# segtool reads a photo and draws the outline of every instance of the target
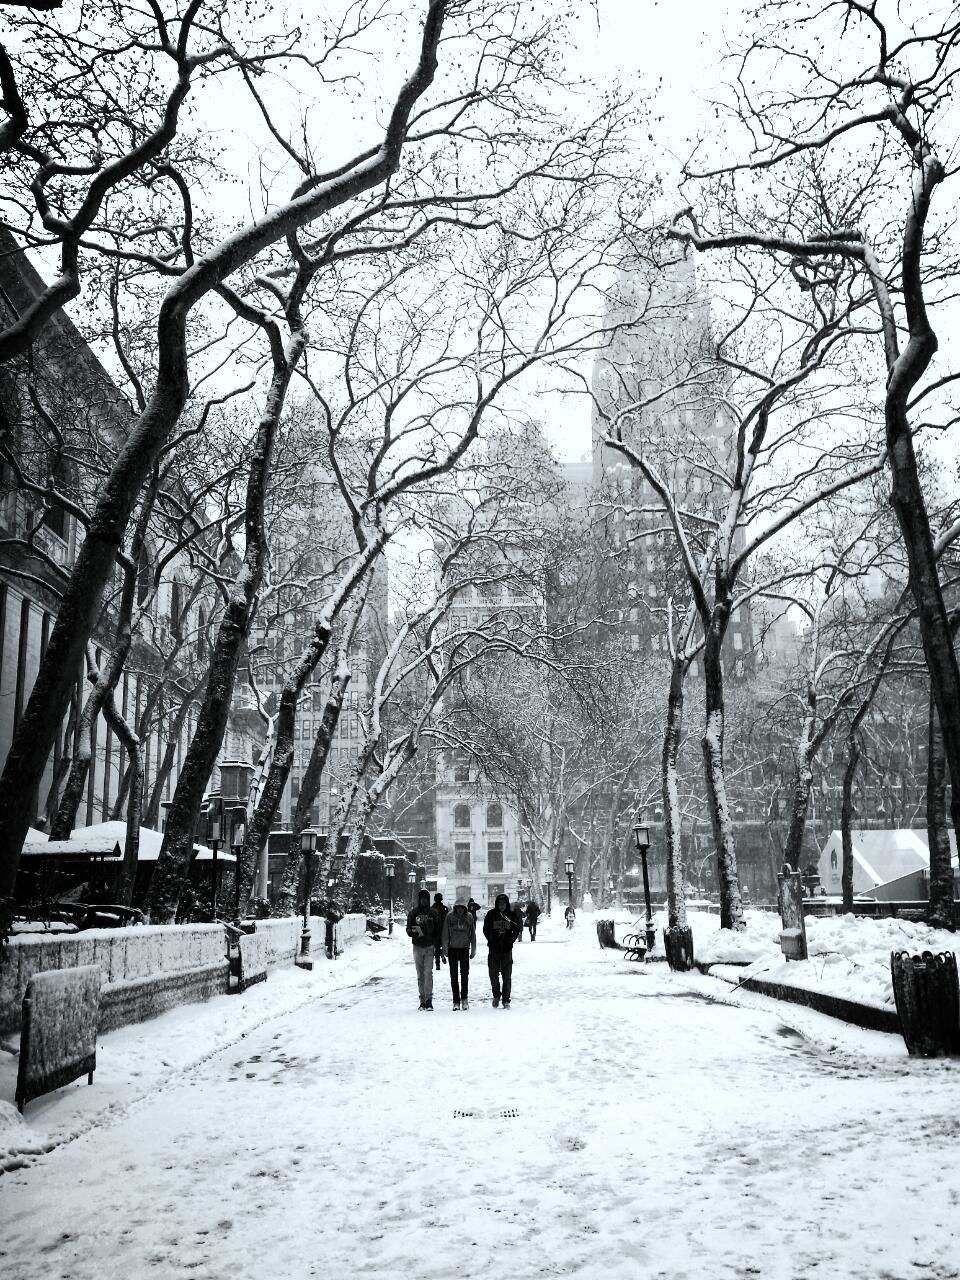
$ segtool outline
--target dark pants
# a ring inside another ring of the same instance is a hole
[[[488,968],[493,998],[502,998],[504,1003],[509,1003],[511,998],[512,976],[512,951],[498,952],[491,949],[488,954]]]
[[[528,922],[528,926],[531,941],[535,940],[537,928],[537,919],[532,919]]]
[[[469,948],[451,948],[447,950],[453,1001],[457,1003],[468,999],[469,963]]]

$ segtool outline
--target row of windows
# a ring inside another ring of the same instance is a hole
[[[455,873],[459,875],[471,874],[471,844],[457,842],[454,847]],[[502,841],[489,841],[487,845],[487,873],[503,873],[503,857],[504,847]]]
[[[453,816],[453,824],[456,829],[467,830],[471,829],[471,808],[469,804],[462,803],[454,805]],[[486,828],[503,828],[503,813],[502,806],[495,801],[486,806]]]

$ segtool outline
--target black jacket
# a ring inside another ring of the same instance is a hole
[[[439,948],[441,939],[441,921],[436,911],[431,907],[425,908],[418,906],[409,911],[407,918],[406,931],[411,938],[414,946]],[[413,931],[419,929],[418,934]]]
[[[520,926],[515,916],[510,912],[504,913],[495,907],[486,913],[483,925],[483,933],[488,942],[489,948],[492,952],[502,953],[511,951],[512,947],[520,932]]]
[[[527,922],[535,922],[541,913],[541,910],[539,906],[536,902],[530,902],[527,906],[525,915]]]

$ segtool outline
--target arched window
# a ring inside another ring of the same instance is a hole
[[[487,805],[487,812],[486,819],[488,828],[502,828],[503,824],[503,813],[501,803],[493,802]]]
[[[835,850],[831,852],[830,859],[831,870],[835,872],[838,868],[838,858],[837,853]]]
[[[469,805],[465,804],[457,804],[454,808],[454,827],[460,829],[470,829],[471,822],[470,809]]]

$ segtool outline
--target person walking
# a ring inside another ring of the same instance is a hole
[[[467,909],[473,918],[476,927],[478,913],[480,908],[478,903],[471,896],[467,904]]]
[[[429,890],[422,889],[418,895],[418,904],[408,913],[406,931],[413,944],[413,956],[416,967],[421,1010],[432,1010],[433,976],[434,957],[440,955],[441,937],[441,923],[435,910],[431,907]]]
[[[486,914],[482,930],[488,943],[488,969],[491,985],[493,1008],[501,1007],[509,1009],[512,995],[512,947],[520,931],[515,914],[511,911],[509,899],[505,892],[496,896],[494,907]]]
[[[524,925],[524,910],[518,901],[510,911],[516,921],[518,926],[517,940],[522,942],[522,937]]]
[[[532,900],[528,903],[525,914],[527,927],[529,931],[531,942],[535,941],[538,921],[541,911],[540,906]]]
[[[437,914],[441,930],[445,918],[448,913],[448,909],[443,902],[442,894],[438,892],[434,896],[433,905],[433,909]],[[441,967],[441,958],[446,962],[445,957],[442,957],[442,951],[438,948],[435,959],[435,967],[438,972]]]
[[[457,902],[452,910],[445,915],[442,926],[441,939],[442,954],[449,966],[454,1011],[468,1010],[469,962],[476,955],[476,927],[473,917],[462,902]]]

